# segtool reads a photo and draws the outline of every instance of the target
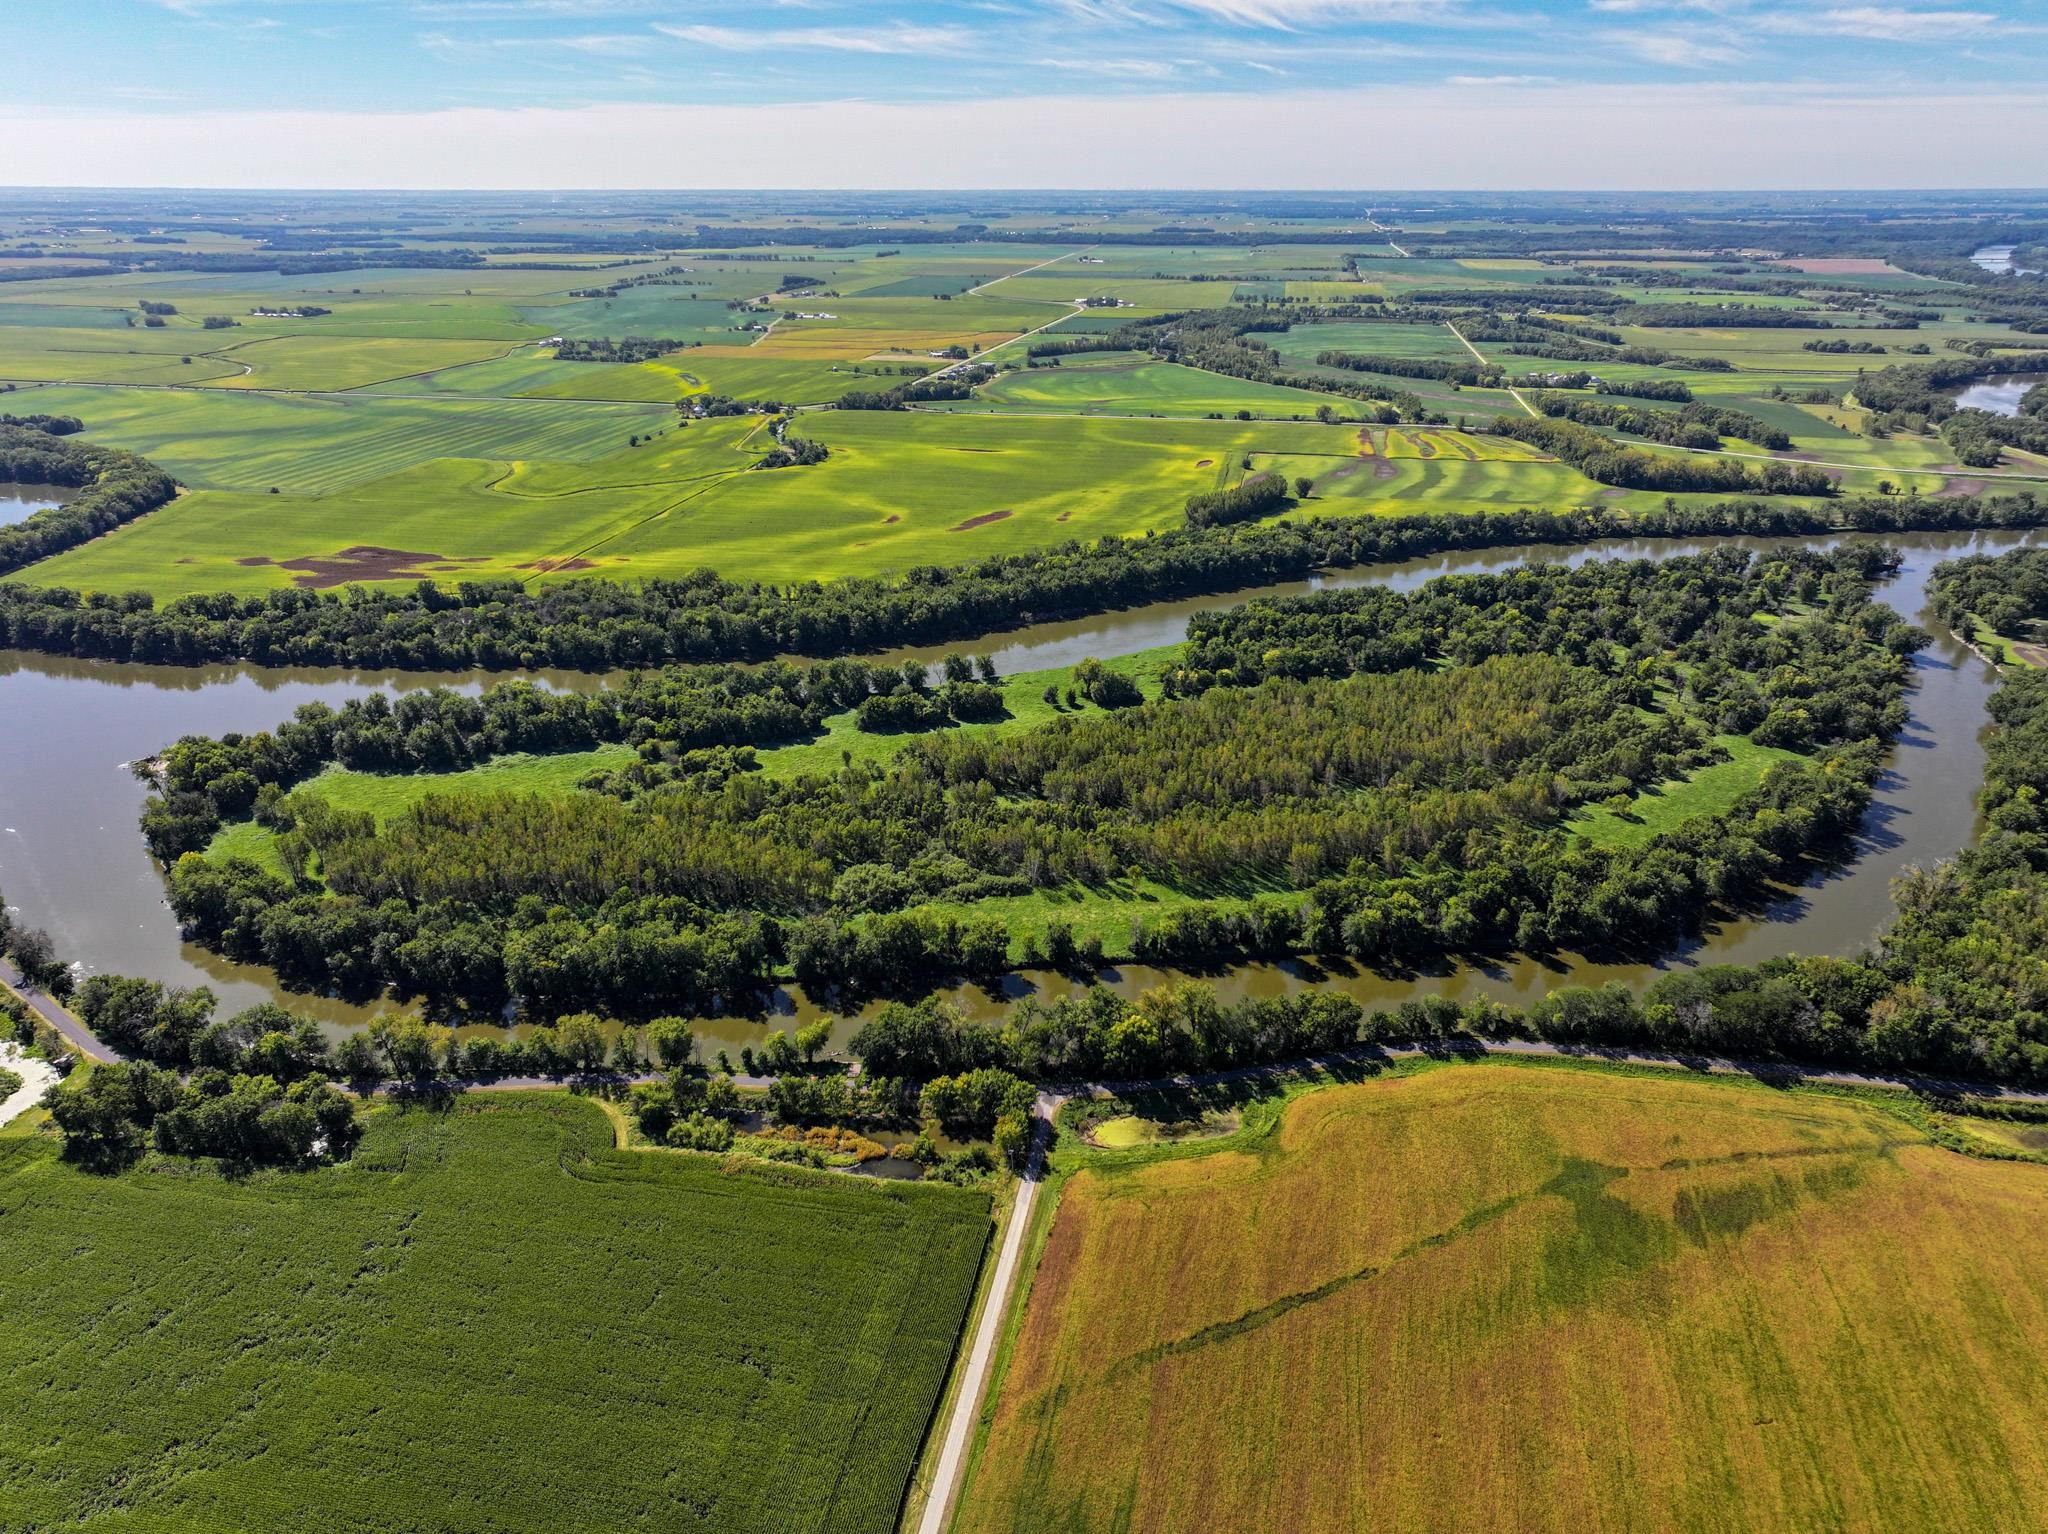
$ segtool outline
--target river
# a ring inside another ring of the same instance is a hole
[[[2041,276],[2034,266],[2013,266],[2013,246],[1986,246],[1980,250],[1971,250],[1970,259],[1989,272],[1998,272],[2003,276]]]
[[[0,651],[0,886],[25,923],[49,928],[60,951],[92,970],[144,975],[177,985],[211,985],[229,1009],[275,998],[338,1029],[363,1024],[378,1010],[280,991],[265,971],[230,963],[182,941],[136,826],[145,789],[126,766],[184,734],[216,734],[273,727],[307,700],[337,704],[379,688],[480,687],[479,677],[215,667],[194,669],[103,664]],[[1300,965],[1246,965],[1211,978],[1226,996],[1270,994],[1309,985],[1333,986],[1374,1005],[1428,993],[1526,1000],[1558,984],[1620,980],[1641,986],[1669,965],[1757,960],[1790,951],[1850,953],[1871,939],[1889,912],[1887,883],[1903,866],[1953,855],[1972,837],[1992,669],[1945,633],[1917,658],[1911,717],[1850,856],[1812,872],[1763,911],[1729,922],[1656,965],[1515,959],[1416,977]],[[1005,674],[1127,653],[1181,640],[1192,612],[1248,599],[1246,592],[1228,599],[1195,599],[991,636],[969,648],[990,651]],[[1457,553],[1336,573],[1269,592],[1377,584],[1404,591],[1438,575],[1495,569],[1545,559],[1574,564],[1605,557],[1665,557],[1721,546],[1732,540],[1640,540]],[[1924,604],[1927,575],[1943,559],[2018,546],[2022,533],[1893,536],[1908,558],[1880,595],[1907,616],[1935,628]],[[1061,995],[1075,983],[1054,975],[1019,975],[999,993],[963,986],[953,997],[976,1015],[993,1015],[1021,995]],[[731,1017],[706,1022],[707,1043],[737,1048],[762,1036],[757,1021]],[[822,1014],[793,988],[771,998],[767,1021],[789,1028]],[[1102,981],[1131,994],[1166,977],[1142,966],[1123,966]],[[550,673],[539,680],[575,689],[601,685],[596,677]],[[947,646],[897,655],[935,658]],[[1741,546],[1767,549],[1775,541],[1743,539]]]
[[[2021,399],[2032,387],[2048,381],[2048,374],[2036,373],[1990,376],[1970,385],[1958,392],[1956,402],[1959,408],[1975,408],[1998,416],[2015,417],[2019,416]]]
[[[2016,267],[2013,260],[2015,248],[2012,244],[1986,245],[1971,254],[1970,260],[1985,271],[2001,274],[2025,275],[2038,274],[2034,268]]]
[[[0,527],[20,522],[35,513],[63,504],[75,495],[76,491],[68,487],[0,482]]]

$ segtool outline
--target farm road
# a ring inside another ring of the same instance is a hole
[[[1034,1104],[1032,1148],[1005,1231],[986,1301],[969,1350],[961,1365],[960,1384],[918,1528],[918,1534],[943,1534],[993,1359],[1007,1314],[1026,1235],[1045,1172],[1052,1120],[1066,1096],[1042,1091]]]

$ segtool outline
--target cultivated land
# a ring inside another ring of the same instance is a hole
[[[0,1498],[12,1526],[184,1531],[601,1529],[890,1531],[952,1353],[989,1228],[985,1196],[954,1189],[878,1185],[836,1175],[731,1167],[708,1155],[613,1151],[611,1125],[596,1106],[558,1095],[471,1096],[445,1112],[380,1110],[350,1165],[236,1181],[182,1167],[95,1178],[60,1163],[49,1141],[0,1138],[0,1186],[8,1227],[0,1369],[11,1405],[0,1425]]]
[[[2048,1332],[2048,1283],[2026,1259],[2048,1186],[2042,1167],[1971,1160],[1935,1146],[1905,1118],[1864,1103],[1722,1083],[1488,1064],[1310,1092],[1278,1112],[1258,1103],[1243,1134],[1207,1145],[1062,1153],[1079,1167],[1065,1183],[957,1526],[961,1529],[1545,1529],[1958,1530],[2044,1527],[2029,1491],[2048,1470],[2047,1391],[2028,1359]]]
[[[1637,362],[1568,363],[1482,339],[1479,355],[1517,373],[1590,366],[1609,384],[1684,381],[1701,400],[1758,415],[1793,439],[1772,452],[1731,439],[1727,451],[1816,462],[1847,491],[1967,492],[2007,476],[2048,477],[2048,459],[2012,447],[1993,471],[1966,470],[1939,435],[1877,427],[1853,395],[1861,371],[1984,345],[2036,346],[1972,310],[1975,292],[1865,255],[1760,267],[1603,251],[1611,225],[1552,225],[1542,258],[1484,248],[1531,238],[1510,223],[1421,219],[1397,245],[1344,223],[1309,242],[1211,246],[1098,243],[1143,221],[1025,242],[892,243],[884,226],[862,245],[764,244],[763,226],[737,225],[731,249],[605,249],[602,225],[554,253],[554,228],[534,225],[535,250],[466,267],[214,272],[138,270],[11,282],[0,306],[0,378],[14,407],[81,417],[91,438],[145,452],[194,492],[136,526],[40,565],[21,579],[161,596],[339,583],[596,573],[629,580],[711,567],[737,578],[776,581],[881,574],[1177,525],[1186,496],[1256,468],[1317,481],[1299,515],[1659,506],[1663,494],[1612,487],[1515,444],[1443,431],[1525,413],[1508,390],[1317,365],[1325,351],[1379,354],[1426,367],[1472,360],[1445,317],[1494,308],[1730,366],[1722,373]],[[1020,338],[1087,336],[1162,314],[1222,315],[1247,304],[1274,307],[1291,327],[1253,333],[1301,389],[1132,351],[1074,355],[1032,368]],[[741,473],[771,445],[755,415],[736,436],[705,429],[679,454],[673,407],[713,395],[801,407],[796,430],[832,447],[825,463],[773,474]],[[825,411],[848,390],[884,390],[949,365],[962,353],[997,370],[967,398],[865,417]],[[1405,421],[1354,443],[1328,427],[1285,436],[1290,417],[1369,415],[1396,400]],[[673,349],[618,362],[557,361],[551,339],[614,343],[637,335]],[[1793,329],[1716,324],[1728,304],[1797,314]],[[1696,308],[1698,325],[1630,324],[1632,304]],[[456,247],[411,227],[393,248],[438,259]],[[1922,305],[1913,329],[1894,328],[1882,303]],[[247,236],[207,232],[204,250],[246,252]],[[81,230],[78,250],[120,250],[119,238]],[[1807,351],[1816,339],[1881,351]]]

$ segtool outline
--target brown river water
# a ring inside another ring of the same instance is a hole
[[[145,791],[126,766],[184,735],[272,728],[304,701],[339,703],[378,688],[480,687],[478,676],[111,665],[0,651],[0,888],[26,924],[44,926],[84,970],[146,975],[172,984],[212,986],[227,1010],[274,998],[337,1029],[363,1025],[380,1009],[281,991],[266,971],[230,963],[183,941],[164,901],[162,878],[142,844],[136,823]],[[1888,882],[1904,867],[1953,855],[1973,837],[1993,669],[1950,636],[1943,633],[1917,659],[1910,719],[1854,845],[1762,910],[1727,922],[1653,964],[1513,959],[1399,977],[1296,963],[1246,965],[1208,976],[1223,996],[1270,995],[1310,986],[1339,989],[1371,1006],[1427,994],[1526,1001],[1558,985],[1620,981],[1641,987],[1670,966],[1753,961],[1790,952],[1851,953],[1872,939],[1889,913]],[[1729,541],[1665,539],[1462,553],[1357,569],[1229,598],[1196,599],[990,636],[974,644],[897,653],[933,659],[951,647],[991,652],[1005,674],[1132,652],[1183,639],[1189,614],[1261,595],[1373,583],[1406,590],[1438,575],[1495,569],[1541,560],[1674,556]],[[2019,546],[2026,534],[1893,535],[1907,562],[1879,597],[1936,632],[1924,602],[1927,574],[1943,559]],[[825,1014],[793,987],[767,998],[761,1016],[707,1019],[701,1031],[709,1049],[758,1042],[765,1026],[790,1028]],[[970,985],[951,994],[969,1013],[992,1016],[1025,995],[1064,995],[1078,984],[1053,974],[1013,975],[999,993]],[[1145,966],[1120,966],[1098,978],[1129,995],[1169,977]],[[543,674],[546,683],[579,689],[603,684],[588,675]],[[1772,547],[1774,540],[1735,540],[1748,548]]]

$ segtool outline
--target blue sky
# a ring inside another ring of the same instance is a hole
[[[1358,87],[1373,84],[1780,81],[1922,89],[1936,83],[2037,83],[2048,56],[2048,18],[2025,0],[1962,0],[1953,5],[1751,4],[1738,0],[978,0],[948,4],[881,4],[826,0],[109,0],[22,7],[8,25],[34,66],[10,71],[2,91],[12,105],[66,110],[80,104],[383,111],[457,107],[578,106],[600,103],[764,103],[855,98],[924,100],[1049,91],[1116,94]]]
[[[1961,113],[2002,113],[2030,136],[2048,52],[2048,0],[1946,0],[1930,5],[1732,0],[972,0],[949,4],[787,0],[137,0],[4,1],[14,64],[0,86],[0,180],[63,179],[37,158],[69,133],[87,179],[119,179],[123,153],[143,181],[232,173],[272,183],[296,155],[306,184],[345,184],[375,167],[334,137],[358,126],[387,153],[411,141],[416,164],[393,163],[390,185],[430,170],[484,184],[521,184],[510,162],[481,167],[495,122],[511,156],[523,121],[576,119],[581,153],[619,149],[617,184],[713,185],[732,177],[673,160],[665,184],[635,130],[662,133],[672,157],[716,139],[724,160],[762,181],[801,179],[803,147],[785,134],[792,107],[811,129],[886,155],[867,185],[918,184],[967,153],[913,142],[921,134],[964,135],[990,164],[985,184],[1131,184],[1116,174],[1077,180],[1092,156],[1143,148],[1149,168],[1179,135],[1192,147],[1186,185],[1219,184],[1193,158],[1229,160],[1231,119],[1269,155],[1291,115],[1302,160],[1329,159],[1317,129],[1335,130],[1344,155],[1364,131],[1417,167],[1482,185],[1489,135],[1498,164],[1526,161],[1532,124],[1570,154],[1545,185],[1610,183],[1671,156],[1708,168],[1692,135],[1719,136],[1730,172],[1749,154],[1782,160],[1767,170],[1905,184]],[[1058,146],[1036,146],[1018,122],[988,133],[990,107],[1056,101],[1084,128]],[[2041,137],[1996,159],[1994,185],[2048,179]],[[1427,184],[1305,165],[1271,185]],[[1861,159],[1781,137],[1799,123],[1864,140]],[[235,123],[272,143],[216,143]],[[1933,112],[1909,132],[1893,117]]]

